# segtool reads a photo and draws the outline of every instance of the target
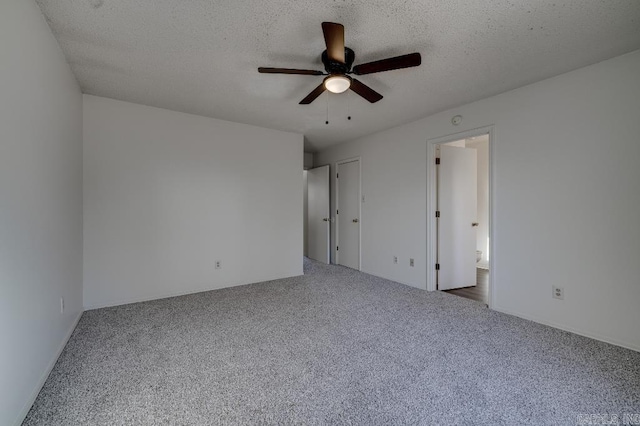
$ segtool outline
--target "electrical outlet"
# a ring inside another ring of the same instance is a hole
[[[394,264],[398,264],[398,258],[397,256],[393,256],[393,262]]]
[[[62,297],[60,297],[60,313],[63,314],[64,312],[65,307],[64,302],[64,298]]]
[[[414,260],[415,259],[411,258],[410,257],[409,262],[410,267],[414,267]]]
[[[564,300],[564,287],[552,286],[552,297],[556,299],[563,300]]]
[[[220,260],[216,260],[215,263],[215,269],[221,269],[221,262]]]

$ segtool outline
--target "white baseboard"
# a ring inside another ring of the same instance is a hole
[[[236,284],[225,285],[221,287],[204,287],[175,292],[163,293],[155,295],[149,295],[93,304],[84,306],[85,311],[109,307],[112,307],[136,303],[146,302],[150,301],[183,296],[199,293],[253,284],[281,279],[289,278],[303,275],[302,269],[299,273],[293,275],[268,277],[257,281],[234,283]]]
[[[575,328],[549,321],[533,316],[517,313],[500,307],[494,306],[492,310],[521,318],[538,323],[576,334],[596,340],[639,352],[640,352],[640,346],[636,344],[629,342],[620,341],[616,339],[601,335],[597,333],[586,332]]]
[[[83,313],[81,310],[73,322],[65,337],[54,354],[28,399],[19,413],[14,424],[16,426],[20,426],[26,417],[34,402],[45,383],[63,350],[76,327]]]
[[[426,290],[426,284],[423,286],[419,284],[412,283],[399,280],[395,278],[375,274],[364,269],[360,269],[360,272],[366,273],[366,274],[385,279],[394,282],[405,285],[410,287],[417,288],[422,290]]]

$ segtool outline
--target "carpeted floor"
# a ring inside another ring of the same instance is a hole
[[[535,425],[580,424],[579,414],[611,414],[640,413],[640,353],[620,348],[486,309],[483,304],[440,292],[429,293],[348,269],[305,260],[305,276],[161,300],[85,312],[69,342],[26,419],[26,425],[219,424],[432,424]]]

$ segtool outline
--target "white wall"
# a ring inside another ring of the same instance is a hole
[[[262,281],[302,274],[303,230],[303,135],[272,130],[85,95],[84,100],[84,303],[86,308],[120,304]],[[215,260],[222,260],[222,269],[214,269]]]
[[[38,393],[82,311],[82,95],[55,39],[35,2],[22,0],[2,0],[0,4],[0,303],[0,425],[20,424]],[[60,313],[60,296],[65,298],[65,313]]]
[[[316,155],[316,165],[328,164],[344,158],[362,156],[363,194],[367,197],[362,212],[362,269],[367,272],[426,289],[426,140],[495,124],[494,159],[494,267],[495,291],[494,308],[579,333],[640,350],[640,280],[640,227],[637,222],[640,212],[640,101],[640,50],[550,79],[328,149]],[[416,258],[416,268],[392,264],[392,253]],[[553,284],[565,287],[565,301],[551,298]],[[458,113],[463,116],[462,124],[454,127],[449,120]],[[335,169],[331,179],[335,186]]]
[[[312,168],[313,168],[314,156],[314,154],[313,153],[305,152],[304,155],[304,165],[303,163],[304,170],[306,170]]]
[[[361,187],[364,200],[361,211],[361,271],[425,289],[425,271],[426,198],[425,194],[426,164],[426,146],[416,142],[415,124],[388,130],[316,153],[314,160],[315,166],[331,164],[331,212],[332,216],[331,237],[331,262],[335,263],[335,228],[336,161],[361,156]],[[415,258],[415,267],[409,267],[409,258]],[[393,264],[393,255],[399,258],[398,265]]]

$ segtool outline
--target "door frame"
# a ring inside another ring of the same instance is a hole
[[[359,156],[336,161],[335,165],[336,179],[335,191],[336,197],[336,204],[335,209],[339,212],[339,204],[340,200],[338,176],[339,170],[339,165],[357,161],[359,166],[358,183],[358,252],[358,270],[361,271],[362,265],[362,201],[361,203],[362,197],[362,166],[361,157]],[[339,221],[338,214],[336,214],[335,229],[335,246],[339,247]],[[339,250],[335,250],[335,263],[339,265],[340,264],[339,257]]]
[[[435,162],[437,145],[478,136],[488,135],[488,167],[489,175],[488,179],[489,185],[489,221],[488,225],[489,245],[489,288],[488,307],[492,309],[495,305],[495,290],[494,282],[496,274],[495,237],[495,198],[494,194],[495,186],[495,157],[494,153],[495,137],[495,125],[490,125],[426,140],[427,142],[427,259],[427,274],[427,291],[437,291],[437,282],[435,266],[437,257],[437,226],[435,214],[437,204],[436,201],[437,193],[436,166]]]

